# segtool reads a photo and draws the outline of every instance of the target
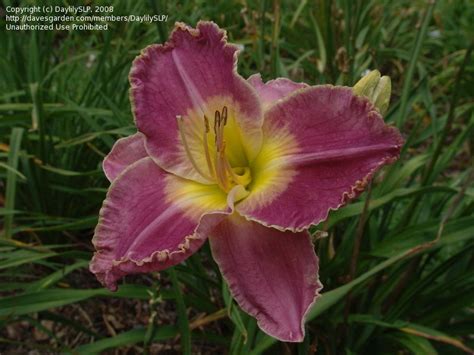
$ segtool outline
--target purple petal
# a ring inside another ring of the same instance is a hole
[[[282,229],[302,230],[327,218],[330,209],[337,209],[363,191],[375,172],[384,165],[392,162],[397,159],[402,145],[402,139],[397,129],[384,124],[383,119],[368,100],[354,96],[350,88],[325,86],[307,88],[279,102],[266,111],[264,127],[264,141],[261,154],[254,163],[254,174],[253,187],[249,196],[238,205],[237,211],[248,218],[266,225]]]
[[[105,158],[103,162],[103,169],[107,178],[111,182],[124,170],[130,165],[143,158],[148,156],[145,149],[144,142],[144,137],[140,132],[117,140],[109,154]]]
[[[246,159],[250,160],[254,158],[260,149],[262,134],[261,129],[263,118],[259,100],[253,88],[236,72],[237,54],[237,47],[227,43],[225,31],[221,30],[213,22],[199,22],[196,29],[178,23],[166,44],[149,46],[135,59],[130,73],[131,95],[137,128],[146,135],[146,148],[151,157],[164,169],[177,175],[197,181],[208,183],[195,169],[186,155],[178,130],[176,118],[180,114],[187,123],[187,132],[194,133],[194,138],[190,140],[190,147],[198,165],[206,165],[202,141],[204,126],[204,114],[212,121],[216,110],[221,111],[225,105],[229,111],[229,119],[236,122],[233,126],[241,136]]]
[[[234,214],[221,222],[210,234],[209,238],[213,255],[222,273],[228,284],[232,294],[242,309],[256,318],[259,326],[266,333],[282,341],[300,342],[304,337],[304,317],[318,296],[318,292],[322,287],[318,278],[318,260],[308,233],[304,232],[297,233],[283,232],[246,220],[238,215]]]
[[[139,160],[122,172],[112,183],[100,212],[100,216],[93,240],[96,252],[89,268],[105,286],[112,290],[117,288],[116,283],[118,279],[127,274],[157,271],[179,263],[197,250],[205,241],[209,231],[227,214],[232,212],[233,191],[229,197],[215,186],[204,185],[180,178],[167,173],[155,164],[150,157]]]
[[[264,106],[266,108],[273,104],[277,101],[287,96],[293,92],[300,89],[310,87],[305,83],[298,83],[294,82],[289,79],[285,78],[279,78],[269,81],[265,83],[263,82],[260,74],[255,74],[250,76],[247,80],[256,90],[260,99]]]

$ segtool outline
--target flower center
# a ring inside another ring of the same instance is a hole
[[[207,180],[216,182],[223,191],[228,192],[236,185],[241,185],[245,187],[251,182],[251,173],[249,167],[244,167],[240,166],[232,167],[226,154],[226,141],[224,135],[224,131],[228,121],[228,111],[227,106],[224,106],[221,111],[217,110],[215,112],[213,125],[214,141],[214,147],[210,146],[209,141],[209,135],[212,134],[210,128],[210,123],[208,117],[204,115],[203,120],[202,151],[204,155],[207,169],[201,167],[204,164],[199,164],[193,156],[189,144],[184,127],[184,120],[182,116],[177,116],[178,127],[182,142],[184,146],[186,154],[193,166],[200,175]]]

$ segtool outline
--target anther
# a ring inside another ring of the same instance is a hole
[[[217,111],[215,113],[214,122],[214,126],[215,142],[217,146],[218,134],[218,129],[220,125],[220,115],[219,111]]]
[[[209,133],[210,129],[209,122],[208,118],[204,115],[205,131],[207,133]]]
[[[224,122],[224,127],[227,123],[227,108],[225,105],[222,110],[222,118]]]

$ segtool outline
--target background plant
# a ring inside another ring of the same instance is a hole
[[[0,220],[0,352],[28,351],[91,353],[117,349],[121,352],[170,350],[185,353],[293,353],[298,354],[375,353],[456,354],[474,349],[474,213],[473,165],[474,93],[472,49],[474,6],[469,0],[409,1],[370,0],[261,1],[165,1],[129,2],[95,0],[93,4],[113,4],[116,14],[169,14],[168,22],[152,24],[110,23],[108,31],[40,32],[6,32],[4,18],[0,27]],[[325,293],[311,313],[304,344],[280,344],[258,331],[255,321],[240,311],[231,298],[206,247],[181,265],[162,273],[128,278],[116,294],[102,289],[87,269],[92,250],[90,241],[107,185],[100,164],[116,139],[134,132],[128,96],[128,73],[133,58],[148,44],[165,41],[176,20],[194,25],[200,19],[213,20],[228,31],[229,40],[245,47],[239,59],[239,72],[246,77],[257,71],[266,79],[283,76],[313,84],[353,85],[367,69],[377,69],[392,78],[393,98],[386,120],[399,127],[407,140],[400,161],[377,175],[366,193],[345,208],[331,214],[329,220],[313,228]],[[20,6],[43,5],[44,1],[22,1]],[[2,10],[18,2],[1,1]],[[47,4],[71,5],[62,1],[51,1]]]

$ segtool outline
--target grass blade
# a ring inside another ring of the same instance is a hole
[[[10,143],[8,155],[8,164],[10,168],[7,172],[5,202],[5,209],[13,211],[15,208],[15,204],[17,181],[18,176],[16,172],[17,170],[22,138],[24,130],[21,128],[13,128],[10,138]],[[7,238],[11,238],[12,234],[12,229],[14,214],[9,214],[5,216],[4,223],[4,236]]]

